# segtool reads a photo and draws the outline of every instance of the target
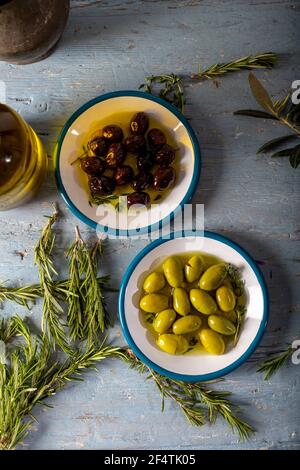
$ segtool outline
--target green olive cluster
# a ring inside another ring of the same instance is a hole
[[[129,124],[130,133],[126,138],[121,127],[114,124],[109,124],[99,131],[99,135],[93,136],[88,143],[88,155],[81,159],[81,168],[88,176],[89,188],[92,196],[111,196],[118,187],[130,186],[132,191],[127,195],[128,206],[136,204],[149,205],[151,201],[147,190],[162,192],[172,187],[175,182],[176,174],[172,164],[175,159],[176,149],[167,143],[167,138],[164,132],[156,128],[149,129],[149,118],[144,112],[138,112],[131,120]],[[130,165],[126,159],[130,155],[135,157],[134,165]]]
[[[209,354],[222,355],[225,351],[225,343],[224,338],[234,335],[236,331],[235,323],[236,319],[235,309],[237,300],[226,274],[225,263],[214,264],[204,270],[205,263],[201,255],[194,255],[184,264],[179,256],[172,256],[166,259],[162,266],[162,272],[158,271],[151,272],[146,278],[143,285],[143,295],[140,301],[141,310],[149,314],[154,314],[153,329],[156,335],[156,343],[165,352],[171,354],[184,354],[190,347],[190,337],[193,332],[193,340],[199,342]]]

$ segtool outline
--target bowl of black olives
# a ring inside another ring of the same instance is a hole
[[[56,155],[56,178],[59,190],[72,212],[90,226],[111,234],[132,235],[156,230],[165,221],[169,221],[179,209],[191,199],[199,183],[201,164],[199,144],[194,132],[184,116],[175,108],[164,100],[143,92],[123,91],[103,95],[82,106],[68,121],[64,127],[58,140]]]

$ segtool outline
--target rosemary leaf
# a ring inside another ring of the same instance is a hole
[[[37,337],[32,336],[28,327],[23,320],[18,317],[8,320],[1,321],[1,330],[9,331],[10,327],[8,322],[14,322],[15,335],[22,336],[23,340],[22,344],[16,343],[13,349],[9,348],[9,364],[0,363],[0,450],[8,450],[15,449],[17,445],[23,442],[34,419],[32,415],[33,409],[36,405],[43,403],[46,398],[55,394],[68,382],[74,380],[81,380],[81,373],[88,369],[94,368],[97,363],[107,358],[119,356],[123,354],[120,348],[107,345],[103,343],[99,345],[95,344],[78,350],[62,363],[55,358],[53,346],[47,336]]]
[[[213,79],[219,76],[232,72],[243,70],[255,69],[272,68],[275,64],[277,60],[277,55],[271,52],[263,53],[262,54],[246,56],[226,63],[218,63],[213,65],[207,69],[191,75],[191,78],[200,80],[207,79]]]
[[[181,77],[172,73],[173,74],[159,75],[153,75],[146,77],[146,83],[140,85],[139,89],[142,89],[147,92],[153,94],[156,92],[156,87],[158,87],[157,93],[160,98],[164,99],[179,109],[184,114],[184,105],[185,101],[184,96],[184,89]]]
[[[246,313],[246,309],[245,306],[241,305],[238,305],[235,309],[236,316],[236,320],[235,327],[236,325],[236,330],[233,341],[233,345],[236,346],[237,342],[238,342],[241,329],[243,325]]]
[[[35,251],[35,264],[38,265],[39,270],[40,284],[42,288],[44,297],[43,304],[42,327],[43,333],[48,336],[48,338],[52,340],[54,348],[56,344],[69,354],[72,353],[63,325],[61,322],[61,317],[64,312],[55,294],[55,291],[53,287],[53,275],[57,275],[52,259],[52,251],[54,246],[55,238],[52,227],[58,218],[59,215],[57,210],[55,210],[54,214],[48,218],[48,221],[42,232],[42,236],[37,245]]]
[[[97,242],[92,250],[88,249],[81,237],[77,227],[78,246],[77,259],[79,270],[79,274],[82,279],[79,291],[84,304],[84,310],[83,314],[84,318],[83,332],[84,336],[91,345],[99,333],[100,332],[104,332],[105,328],[111,323],[105,307],[104,298],[102,289],[97,280],[98,262],[98,258],[101,251],[101,241]]]
[[[238,268],[231,264],[226,264],[225,267],[225,271],[231,283],[234,292],[237,297],[240,297],[244,292],[244,282],[241,277],[240,271]]]
[[[78,254],[81,247],[81,241],[77,228],[76,233],[76,241],[71,246],[67,252],[66,256],[67,256],[69,264],[69,282],[67,300],[68,305],[67,322],[70,329],[71,338],[75,341],[84,339],[84,333],[83,329],[84,323],[84,311],[83,300],[81,296],[81,287],[80,270],[78,262]]]
[[[264,373],[264,380],[267,380],[276,373],[277,373],[279,369],[283,366],[292,355],[295,350],[294,348],[290,346],[279,354],[263,362],[257,371],[257,372],[261,372]]]
[[[228,424],[231,428],[233,432],[237,432],[242,441],[249,438],[255,431],[250,425],[236,416],[233,410],[234,406],[228,399],[230,393],[211,390],[205,384],[199,383],[188,383],[167,378],[159,374],[141,362],[133,352],[129,349],[124,349],[123,354],[119,356],[131,367],[141,374],[148,373],[147,378],[155,383],[160,393],[162,400],[162,409],[164,409],[164,399],[168,398],[174,401],[179,407],[189,422],[195,426],[201,426],[208,421],[214,423],[218,416],[222,417]]]

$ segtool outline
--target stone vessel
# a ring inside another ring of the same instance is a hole
[[[65,28],[69,13],[70,7],[70,0],[0,0],[0,60],[9,62],[15,64],[27,64],[42,60],[51,54],[60,39]]]

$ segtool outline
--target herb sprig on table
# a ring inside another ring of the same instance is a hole
[[[124,360],[128,363],[130,367],[142,374],[147,374],[147,378],[155,383],[160,393],[162,401],[162,411],[164,411],[164,403],[166,398],[173,400],[179,407],[189,422],[195,426],[201,426],[208,422],[214,423],[218,416],[223,418],[231,428],[233,432],[237,432],[241,441],[248,439],[255,432],[252,426],[251,426],[236,415],[233,410],[236,407],[228,400],[231,393],[222,391],[216,391],[211,389],[207,384],[197,383],[189,383],[167,378],[161,375],[141,362],[131,350],[128,349],[124,351]]]
[[[287,363],[288,359],[290,359],[292,355],[297,349],[292,346],[289,346],[288,348],[282,351],[278,354],[274,356],[274,355],[262,363],[260,367],[258,368],[257,372],[265,373],[264,374],[264,379],[266,380],[270,379],[273,375],[277,373],[280,368]]]
[[[115,357],[120,355],[120,349],[102,343],[75,350],[72,355],[63,361],[58,360],[54,350],[53,345],[45,335],[38,337],[33,336],[25,321],[17,316],[7,320],[2,320],[0,327],[0,339],[5,345],[9,344],[8,361],[0,361],[0,396],[1,400],[0,413],[0,450],[11,450],[24,441],[34,420],[32,413],[34,406],[43,403],[49,397],[56,394],[65,384],[73,380],[82,380],[81,375],[87,369],[94,368],[96,364],[109,357]],[[11,343],[16,337],[21,338],[18,342]]]
[[[190,79],[200,81],[214,79],[219,76],[223,76],[228,73],[245,70],[271,68],[274,66],[277,60],[277,55],[271,52],[247,56],[225,63],[218,63],[211,66],[207,69],[203,71],[199,67],[199,71],[190,75]],[[184,114],[185,96],[185,81],[187,81],[187,77],[183,75],[172,74],[152,75],[146,77],[145,82],[138,88],[152,94],[157,94],[160,98],[164,99],[175,106]]]
[[[95,366],[97,362],[109,357],[117,357],[123,360],[131,367],[146,372],[160,390],[163,399],[168,398],[173,400],[192,424],[198,426],[207,422],[214,423],[217,416],[223,417],[231,428],[239,433],[241,439],[248,438],[254,431],[252,427],[237,417],[233,411],[234,405],[229,401],[227,392],[215,391],[201,383],[190,384],[166,378],[143,365],[129,350],[100,343],[98,338],[102,328],[97,327],[98,335],[94,335],[88,330],[96,328],[94,321],[100,310],[91,302],[87,311],[86,298],[92,299],[89,293],[89,283],[96,290],[96,280],[101,289],[101,299],[104,305],[103,293],[108,278],[97,276],[96,252],[99,248],[99,241],[90,252],[77,229],[75,241],[67,252],[69,262],[70,278],[66,280],[51,280],[51,295],[58,301],[65,301],[68,307],[59,318],[64,326],[64,340],[68,346],[65,360],[61,360],[62,348],[58,342],[56,332],[52,335],[36,335],[36,329],[32,330],[25,320],[17,317],[0,321],[0,345],[5,346],[4,354],[0,349],[0,449],[13,449],[25,439],[33,419],[34,407],[59,390],[70,380],[78,380],[80,371]],[[1,301],[14,301],[25,307],[29,307],[31,302],[41,296],[45,297],[44,282],[38,285],[15,288],[1,287],[3,295]],[[43,248],[41,257],[46,267],[53,266],[52,261],[47,259],[48,254],[52,255],[55,239],[52,226],[58,217],[58,212],[53,220],[50,216],[38,246]],[[81,319],[79,329],[75,328],[76,314],[85,312]],[[48,328],[49,317],[44,310],[43,325]],[[21,342],[15,342],[16,337],[23,338]],[[90,271],[87,277],[87,264]],[[76,303],[79,298],[82,304]],[[89,275],[93,278],[92,284]]]
[[[276,121],[280,124],[285,125],[292,133],[286,134],[280,137],[275,138],[265,143],[257,149],[257,154],[264,154],[269,152],[273,152],[271,157],[274,158],[288,157],[292,168],[297,168],[300,163],[300,143],[275,152],[279,148],[288,142],[300,139],[300,104],[293,104],[290,98],[290,93],[278,100],[272,100],[266,89],[253,73],[249,73],[249,82],[252,93],[258,104],[262,107],[263,111],[254,109],[240,109],[233,114],[265,119],[270,119]]]

